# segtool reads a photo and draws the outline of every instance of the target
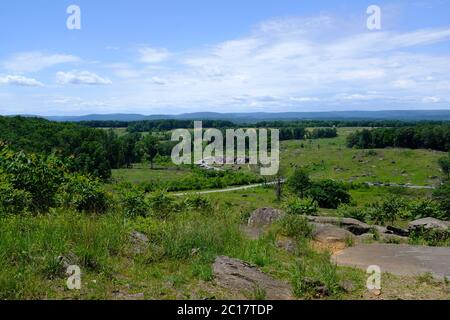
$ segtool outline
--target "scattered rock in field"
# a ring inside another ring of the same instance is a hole
[[[318,299],[329,296],[330,293],[328,287],[320,281],[305,277],[301,281],[303,286],[309,290],[307,291],[311,291],[314,292],[314,296]]]
[[[354,283],[350,280],[343,280],[342,282],[341,280],[340,286],[345,292],[349,293],[353,292],[355,288]]]
[[[117,292],[113,294],[113,299],[118,300],[133,301],[144,300],[144,295],[143,293],[139,293],[133,294],[121,292]]]
[[[279,220],[285,215],[283,211],[277,209],[271,208],[262,208],[255,210],[251,215],[248,221],[248,226],[250,227],[254,227],[258,228],[268,226],[272,224],[274,222]]]
[[[144,234],[136,231],[132,231],[134,232],[131,232],[129,238],[132,245],[132,249],[135,254],[140,254],[146,251],[149,245],[149,241],[148,237]]]
[[[245,226],[240,226],[240,230],[250,239],[252,240],[256,240],[260,238],[263,233],[263,230],[260,228],[251,227],[247,226],[243,225]]]
[[[277,247],[285,250],[291,253],[295,253],[296,249],[297,251],[297,246],[296,241],[290,238],[281,238],[276,241],[276,245]]]
[[[243,261],[223,256],[217,257],[213,265],[213,271],[215,276],[215,280],[217,284],[229,290],[240,294],[251,295],[257,290],[264,290],[266,299],[273,300],[288,300],[293,299],[290,286],[280,281],[276,280],[268,275],[260,271],[258,268]]]
[[[78,265],[80,260],[73,252],[69,252],[69,253],[57,257],[58,262],[66,269],[70,266],[73,265]]]
[[[397,235],[403,237],[408,237],[409,235],[409,231],[404,229],[392,226],[387,226],[387,230],[391,232],[395,235]]]
[[[439,230],[443,231],[447,230],[450,226],[450,222],[448,221],[443,221],[435,218],[427,217],[429,218],[425,218],[413,221],[409,223],[409,229],[410,231],[414,231],[423,229],[428,230]]]
[[[327,217],[321,216],[308,216],[307,218],[309,221],[321,224],[329,224],[339,226],[352,233],[356,235],[360,235],[366,233],[367,233],[371,230],[371,226],[360,221],[352,218]]]

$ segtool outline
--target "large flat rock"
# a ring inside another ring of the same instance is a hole
[[[450,247],[432,247],[390,244],[371,244],[363,245],[363,244],[348,248],[334,255],[333,259],[338,265],[358,267],[366,270],[369,265],[377,265],[381,268],[382,272],[386,272],[399,275],[414,276],[430,273],[436,277],[441,279],[445,277],[450,278]]]

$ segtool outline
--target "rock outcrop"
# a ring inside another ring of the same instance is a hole
[[[273,300],[291,300],[293,297],[290,286],[285,283],[275,279],[262,272],[256,267],[243,261],[223,256],[217,257],[213,265],[213,271],[215,276],[215,280],[217,284],[231,291],[245,296],[251,299],[254,299],[255,292],[263,291],[266,299]]]
[[[265,227],[270,225],[276,221],[280,220],[285,214],[284,212],[278,209],[270,208],[261,208],[256,210],[251,214],[251,215],[248,221],[248,226],[254,228],[258,228]]]

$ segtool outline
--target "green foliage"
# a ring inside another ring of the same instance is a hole
[[[3,214],[19,214],[23,213],[27,211],[31,204],[31,194],[25,191],[15,189],[10,181],[9,176],[0,172],[0,216]]]
[[[216,189],[225,188],[229,186],[246,185],[254,183],[261,183],[265,181],[264,178],[255,174],[247,172],[239,172],[230,170],[220,171],[210,171],[197,169],[193,169],[193,174],[173,181],[153,181],[149,183],[143,183],[142,185],[146,192],[152,192],[163,189],[169,192],[182,191],[188,191],[210,189]]]
[[[152,216],[160,218],[166,218],[174,211],[176,207],[176,200],[165,191],[159,190],[150,195],[148,199],[149,203],[149,206],[151,210]]]
[[[446,179],[450,180],[450,154],[449,156],[443,157],[438,160],[439,165],[441,168],[443,172],[446,176]]]
[[[444,184],[434,191],[433,196],[433,198],[439,205],[444,214],[443,218],[445,218],[445,220],[450,220],[450,182]]]
[[[285,210],[288,214],[301,215],[315,215],[318,213],[319,209],[317,202],[312,199],[308,198],[302,199],[296,197],[292,197],[287,200],[283,205]]]
[[[0,144],[0,169],[9,176],[9,181],[13,188],[17,190],[21,190],[28,193],[31,197],[32,201],[29,209],[36,212],[45,212],[51,207],[55,205],[55,197],[60,185],[64,180],[64,176],[66,169],[60,160],[53,156],[45,156],[33,154],[27,154],[23,152],[14,152],[9,147]]]
[[[295,215],[287,215],[281,219],[279,223],[280,223],[281,228],[283,235],[294,238],[299,240],[304,239],[308,239],[312,237],[313,231],[313,227],[309,223],[307,219],[303,216]]]
[[[187,209],[190,210],[210,211],[213,207],[212,202],[210,199],[199,194],[188,194],[182,201],[182,206]]]
[[[141,148],[142,151],[150,162],[151,166],[152,169],[153,167],[153,163],[155,158],[158,153],[159,145],[159,139],[151,134],[146,135],[140,142],[138,147]]]
[[[409,236],[411,243],[415,245],[420,245],[435,246],[446,247],[450,246],[450,229],[444,230],[424,229],[420,230],[420,229],[412,232]]]
[[[322,208],[337,209],[339,205],[343,204],[347,204],[351,202],[351,197],[346,188],[343,184],[332,180],[324,180],[317,182],[313,183],[312,187],[308,191],[308,195],[312,197]]]
[[[402,216],[402,214],[406,207],[406,205],[403,199],[398,197],[393,196],[389,196],[387,199],[381,202],[376,202],[369,205],[366,209],[366,213],[375,224],[380,224],[385,225],[388,221],[392,224],[398,219]]]
[[[311,186],[311,182],[309,176],[309,175],[305,170],[300,168],[296,168],[291,176],[288,178],[287,183],[288,187],[295,193],[303,199],[305,195]]]
[[[150,207],[148,202],[146,199],[146,195],[144,191],[140,188],[131,184],[123,186],[118,190],[119,194],[119,200],[124,216],[128,218],[133,218],[141,216],[143,217],[148,215],[150,212]]]
[[[371,130],[366,129],[350,134],[347,138],[347,144],[350,148],[355,147],[363,149],[392,147],[418,149],[430,149],[444,151],[448,151],[450,148],[450,126],[447,122],[446,124],[419,124],[410,127],[388,128],[379,128]]]
[[[366,222],[368,217],[367,214],[366,210],[359,208],[358,207],[346,204],[344,204],[339,206],[337,211],[338,215],[343,217],[346,218],[351,218],[356,219],[363,222]]]
[[[430,199],[423,199],[421,200],[414,201],[408,204],[408,210],[410,217],[414,220],[429,217],[440,219],[446,219],[445,212],[441,208],[437,202]]]
[[[97,180],[89,178],[80,174],[72,174],[66,175],[64,183],[61,186],[58,193],[58,201],[61,206],[65,208],[69,208],[80,212],[97,213],[103,213],[108,209],[109,201],[107,194],[102,184]]]
[[[322,298],[324,296],[339,294],[343,290],[340,284],[341,280],[341,276],[339,275],[337,266],[330,261],[330,257],[328,253],[316,253],[306,245],[303,245],[302,252],[302,258],[298,260],[292,272],[293,274],[293,278],[292,282],[294,294],[299,297],[310,299]]]

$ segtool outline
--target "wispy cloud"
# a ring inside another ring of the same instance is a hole
[[[29,78],[21,76],[8,75],[8,76],[0,77],[0,85],[3,84],[19,86],[26,87],[42,87],[45,85],[44,84],[37,80],[32,78]]]
[[[143,63],[153,64],[162,62],[168,59],[171,55],[171,54],[167,49],[163,48],[158,48],[144,47],[139,50],[139,61]]]
[[[94,73],[87,71],[73,71],[71,72],[58,72],[56,75],[57,82],[60,84],[93,85],[108,85],[113,83],[110,79],[101,77]]]
[[[6,60],[3,64],[4,68],[10,71],[23,73],[28,72],[36,72],[44,69],[50,67],[62,64],[69,63],[78,62],[82,59],[72,55],[62,54],[50,54],[39,52],[26,52],[24,53],[20,53],[13,56]]]

